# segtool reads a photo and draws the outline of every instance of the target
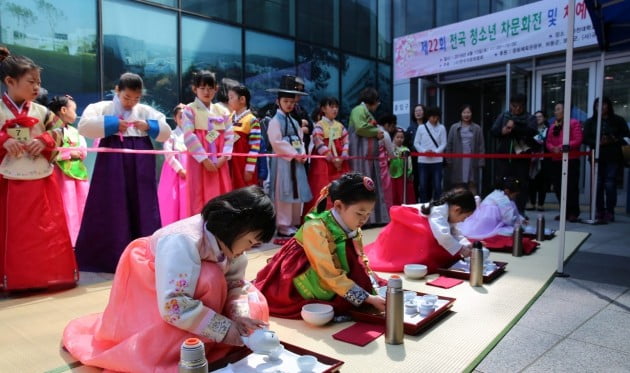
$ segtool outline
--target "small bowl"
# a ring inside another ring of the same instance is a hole
[[[302,319],[306,322],[312,325],[321,326],[331,321],[334,316],[334,311],[332,306],[324,304],[316,303],[312,303],[303,306],[301,312]]]
[[[428,270],[426,265],[420,264],[406,264],[404,267],[404,272],[407,278],[414,279],[418,279],[422,278],[427,274]]]
[[[424,294],[426,295],[422,296],[422,301],[432,305],[435,305],[438,299],[438,296],[433,294]]]
[[[403,297],[405,302],[415,300],[417,296],[417,293],[414,291],[405,290],[403,294]]]
[[[315,366],[317,362],[317,359],[313,356],[309,355],[305,355],[297,358],[297,363],[298,367],[300,370],[300,372],[311,372]]]

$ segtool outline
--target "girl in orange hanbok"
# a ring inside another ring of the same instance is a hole
[[[270,240],[275,230],[275,215],[272,202],[259,187],[251,186],[224,194],[208,202],[201,213],[159,229],[153,235],[135,240],[125,249],[117,268],[107,307],[103,313],[89,315],[70,321],[63,333],[63,346],[76,358],[86,365],[122,372],[177,372],[180,347],[183,341],[191,337],[198,337],[205,343],[207,360],[215,361],[225,356],[233,347],[243,345],[241,336],[267,325],[269,313],[265,297],[252,286],[244,281],[247,260],[245,252],[254,246]]]

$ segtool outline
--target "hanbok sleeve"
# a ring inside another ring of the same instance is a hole
[[[252,285],[244,280],[247,263],[247,258],[245,253],[231,261],[230,266],[226,274],[226,279],[228,290],[227,300],[225,309],[227,314],[232,318],[236,316],[249,316],[249,305],[247,301],[247,293],[245,290]]]
[[[174,153],[165,153],[165,159],[166,163],[177,173],[184,168],[180,161],[179,161]],[[169,152],[174,150],[174,145],[175,139],[172,137],[163,143],[163,150]]]
[[[291,161],[292,157],[291,156],[298,154],[295,148],[288,142],[283,139],[280,127],[280,123],[277,119],[273,118],[269,123],[268,132],[268,137],[271,145],[275,153],[281,155],[290,155],[287,157],[282,157],[283,159]]]
[[[428,218],[430,227],[435,239],[437,240],[440,245],[452,255],[456,254],[461,250],[462,244],[459,239],[454,236],[451,230],[451,226],[448,220],[448,204],[444,204],[439,206],[433,206],[430,214]]]
[[[102,104],[97,103],[88,105],[81,115],[81,118],[78,124],[78,128],[79,134],[91,139],[102,138],[118,133],[119,122],[119,118],[112,115],[102,115]]]
[[[195,125],[194,127],[195,119],[195,114],[192,108],[186,106],[182,112],[182,128],[184,135],[184,141],[187,148],[193,159],[195,159],[199,164],[208,159],[208,157],[203,146],[201,142],[195,133]]]
[[[376,126],[372,124],[373,118],[366,107],[361,105],[354,108],[351,112],[349,121],[350,125],[354,127],[355,131],[359,136],[364,137],[377,137],[379,130]]]
[[[216,342],[222,341],[227,333],[232,323],[230,319],[220,314],[220,310],[213,310],[206,306],[199,300],[193,297],[201,269],[201,260],[199,252],[193,241],[187,235],[174,234],[162,238],[158,241],[156,249],[155,269],[157,300],[160,314],[166,322],[176,327],[207,338]]]
[[[145,106],[148,112],[148,116],[146,121],[149,126],[147,133],[149,136],[157,141],[162,142],[168,140],[171,134],[171,129],[167,122],[164,114],[153,108],[149,106]]]
[[[261,129],[259,121],[255,118],[251,123],[249,136],[248,137],[248,141],[250,148],[246,161],[245,172],[254,172],[258,158],[257,156],[260,152],[261,142]]]
[[[311,266],[322,281],[322,285],[344,298],[356,306],[360,305],[368,298],[369,293],[356,284],[341,267],[339,260],[336,255],[330,252],[329,245],[329,233],[325,226],[321,221],[315,220],[310,220],[304,224],[303,231],[303,248]]]

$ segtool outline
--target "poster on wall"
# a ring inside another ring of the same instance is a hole
[[[394,39],[394,79],[400,80],[497,63],[560,51],[566,48],[566,34],[568,18],[568,0],[545,0],[449,25],[401,37]],[[574,48],[596,45],[597,39],[584,0],[577,0],[575,6],[575,25]]]

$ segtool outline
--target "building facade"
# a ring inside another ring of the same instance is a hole
[[[556,0],[533,1],[529,0],[394,0],[394,44],[400,39],[424,32],[418,35],[436,35],[438,53],[442,46],[449,52],[460,45],[459,34],[469,43],[474,40],[475,48],[467,48],[470,57],[457,67],[453,68],[457,54],[436,60],[436,64],[444,62],[443,68],[431,66],[415,76],[397,79],[397,53],[394,49],[394,111],[399,115],[399,124],[405,126],[411,119],[411,113],[416,103],[441,107],[442,121],[448,127],[459,120],[459,108],[465,103],[473,107],[473,120],[481,125],[484,130],[487,150],[493,151],[493,142],[488,132],[497,116],[507,109],[510,95],[523,94],[527,96],[527,109],[531,113],[541,110],[552,119],[554,105],[564,99],[566,27],[553,28],[566,19],[568,1]],[[630,121],[630,52],[607,53],[603,63],[584,0],[576,0],[576,23],[571,106],[572,117],[582,121],[593,115],[593,102],[602,83],[604,95],[611,98],[615,113]],[[485,45],[481,40],[481,32],[490,34],[491,26],[496,28],[497,41],[502,32],[509,32],[510,40],[538,25],[540,32],[531,42],[515,42],[498,46],[488,38]],[[590,201],[590,162],[582,161],[580,187],[583,204]],[[619,192],[619,205],[624,205],[628,188],[628,176],[625,172],[618,177],[625,192]],[[486,167],[484,192],[488,190],[493,169]],[[431,59],[431,53],[426,53],[422,58]],[[418,15],[433,14],[429,19]],[[489,50],[495,50],[495,58],[490,54]],[[514,31],[514,21],[519,28]],[[444,34],[444,44],[440,39]]]
[[[360,90],[369,85],[377,87],[383,99],[382,111],[391,110],[392,92],[391,44],[392,36],[392,0],[70,0],[0,0],[0,44],[5,45],[14,53],[28,56],[41,66],[43,85],[52,94],[71,94],[77,101],[80,113],[87,104],[112,97],[114,87],[120,74],[127,71],[136,72],[144,78],[146,91],[143,100],[169,115],[172,108],[180,102],[190,102],[193,98],[189,82],[193,70],[206,69],[216,72],[218,80],[225,77],[243,82],[252,92],[254,107],[260,108],[275,98],[264,89],[277,86],[280,76],[287,73],[300,75],[306,81],[306,90],[312,94],[301,102],[308,110],[314,109],[316,101],[325,96],[334,96],[341,100],[341,118],[345,117],[357,102]]]

